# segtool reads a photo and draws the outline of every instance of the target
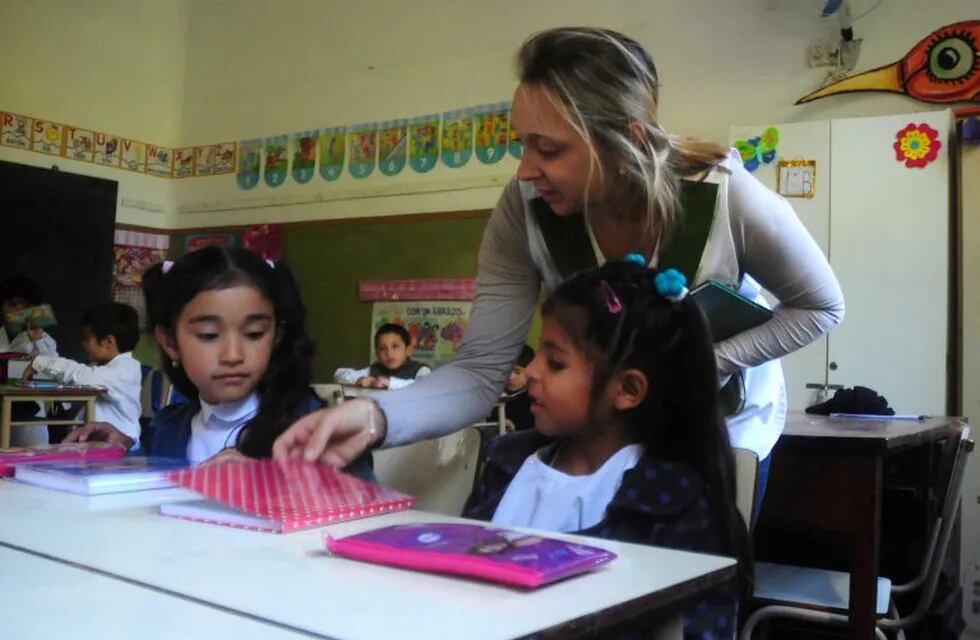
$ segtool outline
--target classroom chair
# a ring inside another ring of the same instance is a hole
[[[343,390],[342,385],[330,383],[318,383],[310,385],[314,392],[328,407],[333,407],[343,402]]]
[[[895,632],[897,638],[904,639],[904,630],[919,623],[926,613],[933,599],[943,563],[956,522],[967,464],[975,444],[969,437],[969,427],[963,427],[955,438],[948,477],[944,478],[945,494],[942,507],[931,525],[931,533],[920,572],[910,583],[893,586],[888,578],[879,577],[876,613],[880,616],[876,628],[876,637],[885,640],[885,631]],[[757,625],[764,620],[776,617],[788,618],[837,626],[848,625],[849,573],[756,562],[754,599],[771,604],[752,612],[742,630],[740,640],[750,640]],[[917,590],[919,594],[914,611],[902,617],[898,612],[892,595],[909,593]]]
[[[742,448],[733,448],[735,460],[736,480],[736,505],[751,532],[754,524],[753,519],[755,511],[758,492],[758,480],[759,458],[754,451]]]
[[[140,400],[141,404],[140,426],[141,424],[140,444],[145,452],[153,436],[151,425],[153,416],[174,401],[175,390],[165,373],[161,370],[142,365],[142,379]]]
[[[477,477],[478,462],[482,453],[482,440],[480,432],[471,426],[460,431],[435,439],[394,448],[373,450],[374,469],[378,482],[385,486],[417,497],[416,508],[443,514],[456,516],[460,515]]]

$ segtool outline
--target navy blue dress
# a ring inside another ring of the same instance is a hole
[[[682,464],[663,461],[646,452],[634,468],[625,473],[620,488],[608,506],[604,517],[597,525],[572,533],[627,542],[722,555],[720,539],[701,479],[693,470]],[[489,446],[483,473],[464,508],[464,517],[490,521],[508,486],[526,459],[540,449],[556,442],[534,430],[512,433],[495,439]],[[684,612],[684,637],[688,640],[711,640],[734,637],[737,621],[737,600],[733,583],[714,589]],[[630,629],[617,637],[643,637],[643,629]]]

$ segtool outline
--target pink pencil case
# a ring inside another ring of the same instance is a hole
[[[462,524],[416,523],[381,528],[342,538],[327,536],[326,545],[331,554],[373,563],[428,572],[457,575],[528,588],[534,588],[589,571],[613,561],[617,555],[604,549],[490,526]]]

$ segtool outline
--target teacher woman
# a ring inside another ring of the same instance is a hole
[[[778,299],[771,321],[715,344],[719,379],[727,407],[732,446],[753,449],[760,457],[764,477],[769,455],[786,421],[785,386],[778,358],[812,342],[843,320],[843,295],[827,260],[786,201],[762,185],[742,167],[738,154],[721,146],[667,133],[658,123],[659,80],[652,58],[641,45],[620,33],[596,28],[559,28],[534,35],[523,44],[516,58],[520,81],[512,100],[512,125],[524,146],[516,177],[507,185],[489,220],[479,252],[476,299],[458,357],[407,388],[349,402],[308,415],[285,431],[274,444],[274,456],[281,460],[295,455],[342,467],[370,446],[395,446],[444,435],[481,420],[494,403],[527,336],[543,284],[550,289],[576,271],[639,252],[656,268],[677,268],[695,285],[713,278],[761,300],[759,285]]]

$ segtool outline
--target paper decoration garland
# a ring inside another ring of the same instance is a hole
[[[238,168],[236,174],[236,180],[240,188],[247,190],[253,188],[258,184],[259,178],[260,165],[262,141],[258,139],[244,140],[239,143],[239,153]]]
[[[33,119],[28,117],[9,113],[4,113],[2,123],[0,127],[0,145],[18,148],[26,150],[30,150],[32,132],[34,125]]]
[[[216,155],[216,147],[211,145],[194,148],[194,176],[209,176],[213,174]]]
[[[65,157],[76,160],[92,162],[94,158],[94,132],[73,127],[66,127],[66,131],[65,135],[66,141]]]
[[[464,166],[469,160],[472,154],[474,131],[474,109],[464,109],[444,113],[443,118],[442,145],[442,160],[445,165],[452,168],[458,168]]]
[[[120,137],[102,133],[95,133],[95,163],[107,166],[114,166],[118,167],[120,163]]]
[[[475,154],[480,161],[485,164],[493,164],[500,161],[504,157],[508,143],[509,111],[510,107],[509,103],[503,102],[476,108],[476,133]]]
[[[62,149],[62,126],[57,123],[39,120],[35,120],[34,124],[31,150],[50,155],[61,155]]]
[[[178,178],[189,177],[193,175],[193,163],[195,151],[193,147],[182,148],[176,149],[174,153],[174,162],[173,177]]]
[[[392,176],[400,173],[406,164],[408,143],[407,130],[407,120],[402,119],[398,120],[382,122],[378,132],[378,163],[380,171],[387,176]]]
[[[293,178],[297,183],[304,184],[310,181],[316,173],[317,145],[319,131],[314,130],[294,133],[291,140],[291,154],[292,160],[291,173]]]
[[[341,176],[345,157],[346,139],[346,127],[333,127],[322,130],[319,138],[320,160],[320,167],[319,171],[322,178],[328,181],[334,181]]]
[[[509,120],[508,127],[508,151],[513,158],[521,159],[523,151],[523,147],[517,131],[513,128],[512,124]]]
[[[741,156],[743,165],[747,171],[753,172],[762,164],[769,164],[776,158],[779,139],[779,131],[774,127],[769,127],[759,136],[746,140],[736,140],[734,146]]]
[[[409,163],[413,170],[419,173],[425,173],[433,169],[437,162],[439,149],[438,142],[439,126],[440,122],[438,113],[411,119],[409,126]]]
[[[277,187],[283,184],[287,176],[288,152],[288,136],[284,135],[266,137],[264,146],[265,158],[263,177],[265,184],[271,187]]]
[[[173,173],[173,150],[148,144],[146,154],[146,173],[163,177],[170,177]]]
[[[368,123],[350,127],[348,138],[349,149],[348,170],[354,178],[362,179],[373,173],[377,152],[377,123]]]
[[[121,139],[121,148],[120,163],[123,168],[132,171],[143,173],[146,169],[146,146],[144,143],[127,139]]]
[[[215,152],[212,175],[232,174],[235,170],[236,142],[229,142],[215,145]]]
[[[906,127],[896,133],[896,140],[893,144],[893,148],[896,154],[896,160],[905,163],[906,168],[923,168],[937,158],[939,151],[942,147],[942,143],[938,139],[938,132],[925,123],[919,124],[909,123]]]

